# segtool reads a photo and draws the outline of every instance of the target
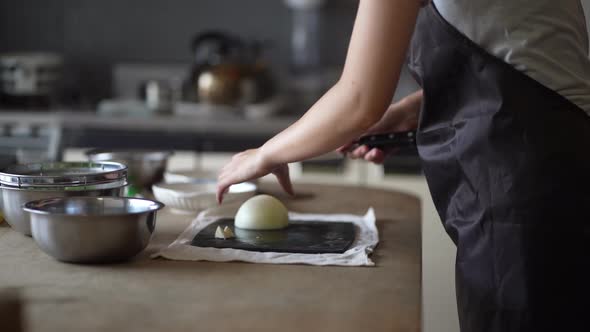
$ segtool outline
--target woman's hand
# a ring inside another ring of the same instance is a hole
[[[232,160],[222,171],[219,177],[217,197],[221,203],[224,194],[231,185],[273,173],[286,191],[292,193],[292,189],[288,174],[287,163],[309,159],[333,151],[343,144],[356,138],[371,127],[382,118],[392,99],[407,52],[420,6],[419,1],[397,0],[376,1],[372,0],[360,0],[359,5],[342,75],[336,84],[296,122],[268,141],[258,149],[245,151],[235,156]]]
[[[294,193],[291,181],[289,175],[289,169],[287,164],[272,165],[263,158],[260,149],[252,149],[244,151],[233,156],[230,162],[223,167],[218,177],[217,196],[218,203],[222,203],[224,194],[226,193],[231,185],[255,179],[271,173],[275,175],[283,189],[292,196]]]
[[[422,99],[422,89],[396,103],[390,105],[387,111],[379,121],[364,133],[362,136],[383,133],[414,130],[417,128],[418,124],[419,111]],[[365,145],[360,146],[352,150],[353,143],[351,142],[336,150],[354,159],[358,159],[362,158],[368,161],[376,163],[383,163],[387,155],[395,153],[396,149],[390,150],[384,150],[376,148],[371,149]]]

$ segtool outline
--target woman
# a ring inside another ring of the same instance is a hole
[[[220,201],[230,185],[273,173],[286,192],[293,193],[286,165],[331,151],[369,132],[405,130],[418,128],[418,149],[433,198],[446,230],[457,246],[456,271],[457,296],[461,331],[590,331],[586,317],[590,310],[590,166],[590,65],[585,21],[579,0],[438,0],[421,10],[417,0],[361,0],[343,72],[340,81],[298,121],[259,148],[239,153],[224,167],[219,176],[218,197]],[[388,108],[406,53],[409,59],[409,67],[423,89]],[[385,156],[385,151],[360,147],[350,153],[351,157],[381,162]]]

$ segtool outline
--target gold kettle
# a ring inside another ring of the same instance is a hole
[[[261,42],[245,42],[237,38],[224,33],[212,31],[198,35],[194,40],[192,46],[194,57],[194,64],[185,91],[185,99],[192,102],[221,105],[237,106],[247,104],[260,103],[272,97],[276,92],[276,87],[269,68],[260,58],[262,46]]]

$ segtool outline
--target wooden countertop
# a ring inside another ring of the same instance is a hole
[[[417,198],[396,192],[350,187],[315,185],[295,185],[300,197],[288,200],[274,185],[262,184],[262,191],[276,195],[286,202],[291,211],[316,213],[345,213],[364,214],[370,205],[376,209],[381,242],[373,254],[377,267],[321,267],[297,265],[272,265],[237,263],[187,262],[149,259],[148,255],[171,242],[188,224],[193,217],[175,215],[165,210],[159,215],[155,235],[147,250],[131,262],[113,265],[74,265],[57,262],[37,249],[33,240],[10,230],[5,224],[0,229],[0,288],[11,287],[18,288],[23,300],[27,331],[285,331],[419,331],[421,299],[420,204]]]

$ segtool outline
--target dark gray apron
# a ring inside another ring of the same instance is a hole
[[[447,232],[457,246],[456,269],[456,284],[460,324],[462,332],[511,331],[590,331],[590,119],[582,110],[563,97],[486,52],[463,35],[441,17],[433,4],[421,11],[410,51],[410,68],[425,91],[418,136],[418,148],[433,199]]]

